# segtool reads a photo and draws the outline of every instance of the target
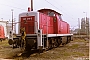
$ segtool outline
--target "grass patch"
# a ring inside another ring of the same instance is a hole
[[[80,45],[76,44],[73,44],[72,47],[78,47]]]
[[[82,42],[89,43],[89,40],[81,39],[75,39],[72,41],[77,42]]]
[[[8,45],[8,40],[3,40],[5,41],[0,42],[0,45],[3,46],[8,46],[9,44]]]
[[[65,56],[70,56],[72,54],[68,52],[63,52],[62,55]]]
[[[87,42],[83,39],[76,39],[78,40],[73,40],[76,42]]]
[[[72,44],[71,46],[67,46],[67,48],[71,48],[74,49],[79,47],[79,45],[77,44]]]
[[[72,55],[77,56],[85,56],[84,53],[78,52],[72,52]]]

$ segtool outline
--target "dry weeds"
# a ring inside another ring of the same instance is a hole
[[[20,60],[81,60],[79,59],[84,60],[89,60],[89,40],[80,39],[76,38],[78,39],[75,39],[68,44],[62,47],[60,46],[57,48],[52,49],[48,51],[44,51],[43,53],[37,54],[39,53],[34,53],[29,56],[31,57],[26,58],[28,57],[23,57],[21,56],[17,57],[16,55],[19,53],[21,53],[21,50],[19,48],[15,49],[13,49],[11,48],[13,47],[8,45],[8,41],[6,40],[2,42],[0,42],[0,57],[1,59],[0,60],[3,59],[7,59],[11,60],[9,59]]]

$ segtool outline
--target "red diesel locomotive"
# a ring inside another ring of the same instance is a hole
[[[65,44],[69,42],[70,42],[70,41],[72,38],[73,34],[70,34],[70,27],[68,23],[62,20],[61,16],[62,15],[54,10],[50,9],[41,9],[37,11],[38,12],[30,11],[19,14],[19,23],[20,21],[18,28],[18,30],[19,34],[16,34],[16,37],[12,39],[12,44],[11,42],[11,38],[9,43],[14,45],[12,46],[14,47],[23,47],[26,49],[24,50],[28,50],[30,51],[32,49],[40,49],[38,50],[48,49],[52,48],[57,47],[61,44]],[[24,28],[22,33],[21,29]],[[25,39],[22,39],[24,38],[25,36]],[[25,40],[25,43],[24,41]]]

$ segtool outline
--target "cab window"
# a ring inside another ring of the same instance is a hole
[[[48,15],[51,16],[55,16],[54,12],[50,12],[49,10]]]
[[[61,15],[59,15],[59,19],[62,20]]]

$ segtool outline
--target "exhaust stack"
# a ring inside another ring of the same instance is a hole
[[[31,11],[33,11],[33,0],[31,0]]]

